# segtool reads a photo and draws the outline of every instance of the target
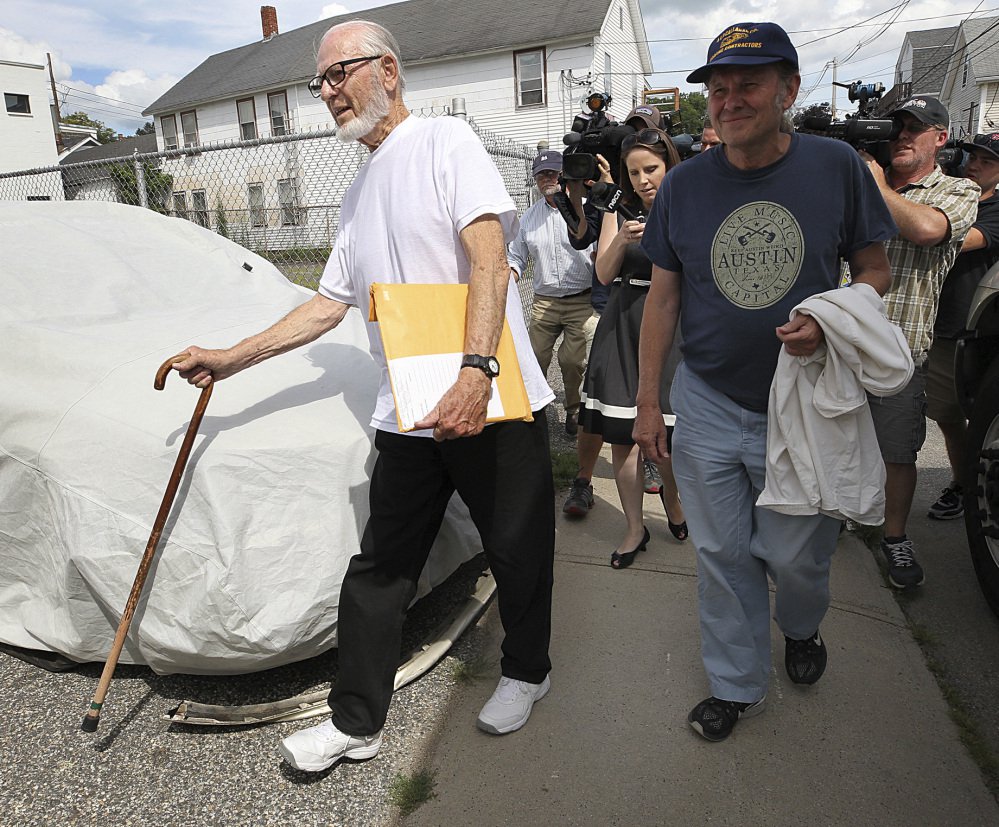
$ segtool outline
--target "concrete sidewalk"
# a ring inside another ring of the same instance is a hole
[[[686,724],[687,711],[709,693],[700,660],[694,553],[690,542],[679,544],[669,535],[658,497],[646,497],[646,522],[654,539],[628,571],[614,571],[607,564],[624,522],[606,458],[597,466],[595,507],[587,518],[573,523],[559,516],[556,547],[552,689],[522,731],[500,738],[477,731],[474,718],[498,679],[498,621],[495,604],[480,623],[494,634],[485,655],[494,663],[486,676],[458,695],[424,764],[437,772],[436,796],[403,822],[407,825],[741,825],[999,825],[999,809],[959,738],[938,687],[868,549],[851,534],[842,535],[831,573],[833,602],[821,631],[829,649],[829,666],[823,679],[811,689],[791,684],[783,669],[783,638],[773,626],[774,663],[766,713],[740,722],[727,742],[709,744]]]

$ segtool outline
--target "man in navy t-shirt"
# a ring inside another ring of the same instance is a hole
[[[890,269],[882,243],[898,231],[867,169],[850,145],[828,139],[780,132],[782,115],[794,103],[800,84],[797,55],[784,30],[772,23],[741,23],[727,28],[709,47],[707,63],[687,78],[707,85],[709,115],[724,145],[671,169],[657,196],[641,244],[655,264],[642,327],[636,439],[649,459],[662,459],[668,450],[657,399],[662,360],[669,351],[678,320],[682,322],[684,359],[673,382],[671,400],[677,417],[672,456],[692,538],[697,548],[702,655],[712,694],[692,709],[687,721],[712,742],[727,738],[738,719],[763,711],[771,660],[768,574],[776,586],[775,617],[786,639],[785,666],[792,682],[808,685],[820,679],[826,664],[826,649],[818,630],[829,603],[829,563],[837,541],[840,521],[825,515],[789,516],[754,505],[764,486],[768,396],[781,346],[794,356],[810,356],[823,340],[820,326],[801,314],[788,323],[791,309],[809,296],[838,287],[840,259],[850,263],[854,282],[867,284],[883,295],[890,283]]]

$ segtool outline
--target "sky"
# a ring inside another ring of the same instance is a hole
[[[63,115],[82,110],[128,136],[146,121],[141,111],[210,55],[261,39],[260,0],[128,0],[4,0],[0,28],[0,59],[42,64],[50,52]],[[685,84],[685,75],[704,62],[708,42],[730,23],[769,20],[784,26],[798,50],[803,80],[799,106],[831,100],[832,60],[837,62],[837,79],[844,83],[861,80],[891,88],[895,64],[905,32],[957,25],[969,16],[999,16],[999,0],[842,0],[834,5],[827,0],[640,0],[655,73],[647,79],[651,87],[698,91],[702,87]],[[268,0],[277,10],[280,31],[284,32],[326,18],[385,4],[380,0],[344,0],[340,3],[325,3],[320,0]],[[837,113],[851,111],[845,88],[836,92]],[[469,15],[478,3],[496,0],[466,0]]]

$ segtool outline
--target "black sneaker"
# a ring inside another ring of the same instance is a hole
[[[573,480],[569,494],[564,503],[562,511],[568,516],[585,517],[594,504],[593,489],[589,479],[577,478]]]
[[[748,703],[722,700],[713,696],[699,702],[689,714],[687,719],[692,728],[709,741],[717,742],[723,740],[729,736],[738,720],[743,717],[751,717],[763,712],[765,704],[765,697],[755,702]]]
[[[814,635],[804,640],[793,639],[785,635],[785,668],[792,683],[808,685],[816,683],[825,671],[827,660],[827,649],[818,631]]]
[[[892,586],[901,589],[922,585],[925,579],[922,568],[916,560],[912,541],[907,537],[898,542],[889,543],[881,539],[881,549],[886,558],[888,566],[888,578]]]
[[[578,431],[578,411],[567,411],[565,421],[565,430],[567,435],[575,437]]]
[[[949,520],[956,519],[962,516],[964,512],[963,501],[963,487],[954,481],[949,486],[944,489],[938,499],[930,506],[927,516],[933,519],[942,520]]]

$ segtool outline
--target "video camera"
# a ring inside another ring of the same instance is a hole
[[[620,147],[625,138],[636,131],[635,127],[610,120],[606,110],[612,99],[608,94],[596,92],[589,95],[584,102],[585,111],[574,118],[570,132],[563,137],[563,142],[567,147],[563,155],[562,179],[576,181],[595,180],[600,176],[595,156],[599,154],[609,161],[612,177],[617,181],[620,162]],[[674,124],[669,113],[660,113],[663,131],[669,136],[682,160],[692,154],[693,137],[686,134],[672,134]]]
[[[858,80],[850,84],[836,83],[836,85],[847,89],[850,102],[858,104],[857,112],[841,121],[832,121],[829,115],[806,117],[801,125],[804,130],[848,142],[855,148],[867,151],[879,161],[887,161],[887,142],[898,137],[900,130],[898,122],[890,118],[871,118],[870,107],[883,96],[884,87],[881,83],[865,84]]]

